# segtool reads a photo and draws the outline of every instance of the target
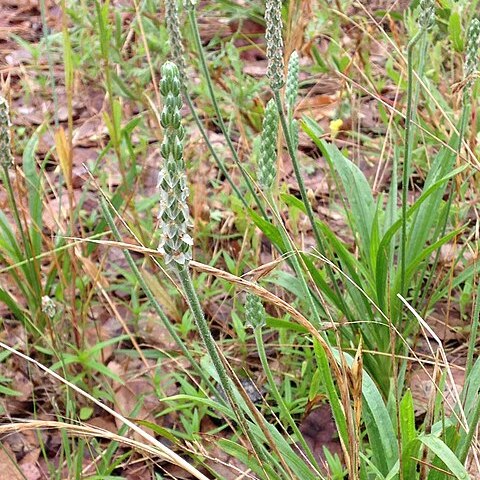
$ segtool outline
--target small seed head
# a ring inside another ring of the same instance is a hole
[[[266,53],[268,62],[267,71],[267,75],[269,79],[272,90],[277,91],[281,89],[284,84],[284,71],[283,48],[282,29],[281,6],[281,0],[266,0],[265,16],[266,28],[265,38],[266,40]]]
[[[9,111],[9,107],[6,99],[0,96],[0,162],[3,167],[8,168],[13,165],[14,160],[11,151],[11,140],[10,131],[11,125]]]
[[[160,84],[160,89],[164,102],[160,120],[164,131],[164,138],[160,148],[160,152],[164,162],[163,166],[159,173],[157,186],[160,190],[160,209],[158,214],[160,234],[158,250],[163,253],[166,264],[175,261],[177,265],[184,267],[191,259],[191,249],[193,241],[188,232],[190,225],[190,219],[187,201],[189,194],[185,172],[185,165],[183,157],[183,141],[185,134],[181,121],[180,111],[182,104],[180,89],[179,70],[173,62],[166,62],[162,68],[162,78]]]
[[[249,292],[246,296],[245,313],[246,317],[246,321],[248,325],[255,329],[264,327],[266,325],[265,312],[262,302],[258,296]]]
[[[258,165],[258,180],[261,187],[266,191],[270,191],[276,176],[278,123],[279,118],[277,109],[274,101],[272,98],[267,104],[265,110],[265,114],[263,122],[263,128],[261,136],[260,155]]]

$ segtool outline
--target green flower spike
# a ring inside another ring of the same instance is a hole
[[[435,22],[435,7],[434,0],[420,0],[419,6],[420,12],[419,18],[418,22],[422,29],[428,30],[428,29],[432,28]]]
[[[299,80],[298,82],[299,66],[299,59],[298,55],[295,50],[291,55],[289,60],[288,69],[285,92],[285,96],[287,108],[288,115],[291,116],[297,99]]]
[[[184,50],[180,25],[177,2],[176,0],[165,0],[165,15],[170,47],[170,54],[175,61],[180,73],[182,81],[185,77],[185,73],[186,67],[184,55]]]
[[[192,257],[191,250],[193,241],[188,232],[190,225],[187,201],[189,192],[186,181],[185,166],[183,155],[183,141],[185,132],[181,122],[180,110],[182,105],[180,90],[179,70],[173,62],[166,62],[162,68],[162,79],[160,83],[160,91],[164,101],[164,106],[161,115],[161,124],[164,129],[164,137],[160,150],[164,163],[158,177],[158,187],[160,191],[160,210],[158,215],[160,234],[160,239],[158,250],[163,253],[166,265],[174,261],[181,266],[186,266]]]
[[[281,6],[281,0],[266,0],[265,14],[266,30],[265,36],[266,42],[266,53],[268,61],[267,72],[267,76],[269,79],[272,90],[277,91],[281,89],[284,84],[284,71],[283,48],[282,29]]]
[[[248,325],[255,329],[264,327],[266,325],[265,314],[265,310],[263,306],[262,302],[259,297],[251,293],[247,293],[246,297],[245,312],[246,317],[246,321]]]
[[[466,53],[465,57],[464,72],[464,77],[467,78],[471,75],[477,70],[478,66],[478,59],[479,61],[478,51],[480,44],[479,40],[480,38],[480,22],[477,18],[473,18],[468,29],[467,38]]]
[[[258,163],[258,181],[261,187],[267,192],[271,189],[276,176],[277,152],[277,145],[278,123],[279,118],[277,109],[274,101],[272,98],[266,105],[263,123],[263,128],[261,136],[260,155]]]
[[[12,166],[14,161],[11,151],[11,140],[10,131],[11,125],[9,111],[9,107],[6,99],[0,96],[0,163],[3,167],[8,168]]]

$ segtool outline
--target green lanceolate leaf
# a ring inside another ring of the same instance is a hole
[[[455,478],[459,480],[468,480],[471,478],[465,468],[448,446],[439,438],[433,435],[422,435],[417,438],[432,451],[443,463],[446,470],[450,471]],[[432,470],[431,473],[435,471]]]

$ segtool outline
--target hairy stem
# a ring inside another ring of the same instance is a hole
[[[214,339],[211,333],[193,284],[188,268],[183,268],[179,266],[175,269],[187,299],[188,304],[192,313],[201,338],[206,348],[218,376],[220,384],[235,414],[240,425],[247,436],[253,448],[253,451],[261,465],[260,457],[263,457],[263,450],[262,446],[248,427],[246,418],[242,409],[237,403],[233,387],[219,353]]]

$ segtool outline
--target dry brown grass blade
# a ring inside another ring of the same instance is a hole
[[[191,261],[190,265],[195,271],[206,273],[225,280],[255,294],[264,300],[276,306],[288,314],[311,333],[318,334],[318,330],[314,328],[310,322],[297,310],[284,300],[262,287],[241,277],[239,277],[224,271],[196,261]],[[75,237],[63,237],[76,242],[87,242],[103,244],[104,245],[132,251],[155,257],[162,257],[162,255],[156,250],[137,245],[121,242],[102,240],[82,239]],[[338,324],[324,323],[323,330],[327,330],[336,327]]]
[[[39,420],[22,420],[0,425],[0,435],[7,435],[9,434],[34,430],[47,430],[52,429],[61,430],[65,430],[71,435],[79,437],[91,437],[102,438],[121,443],[150,456],[154,457],[158,457],[158,450],[154,447],[137,441],[132,439],[95,426],[79,424],[72,424],[64,422]]]

